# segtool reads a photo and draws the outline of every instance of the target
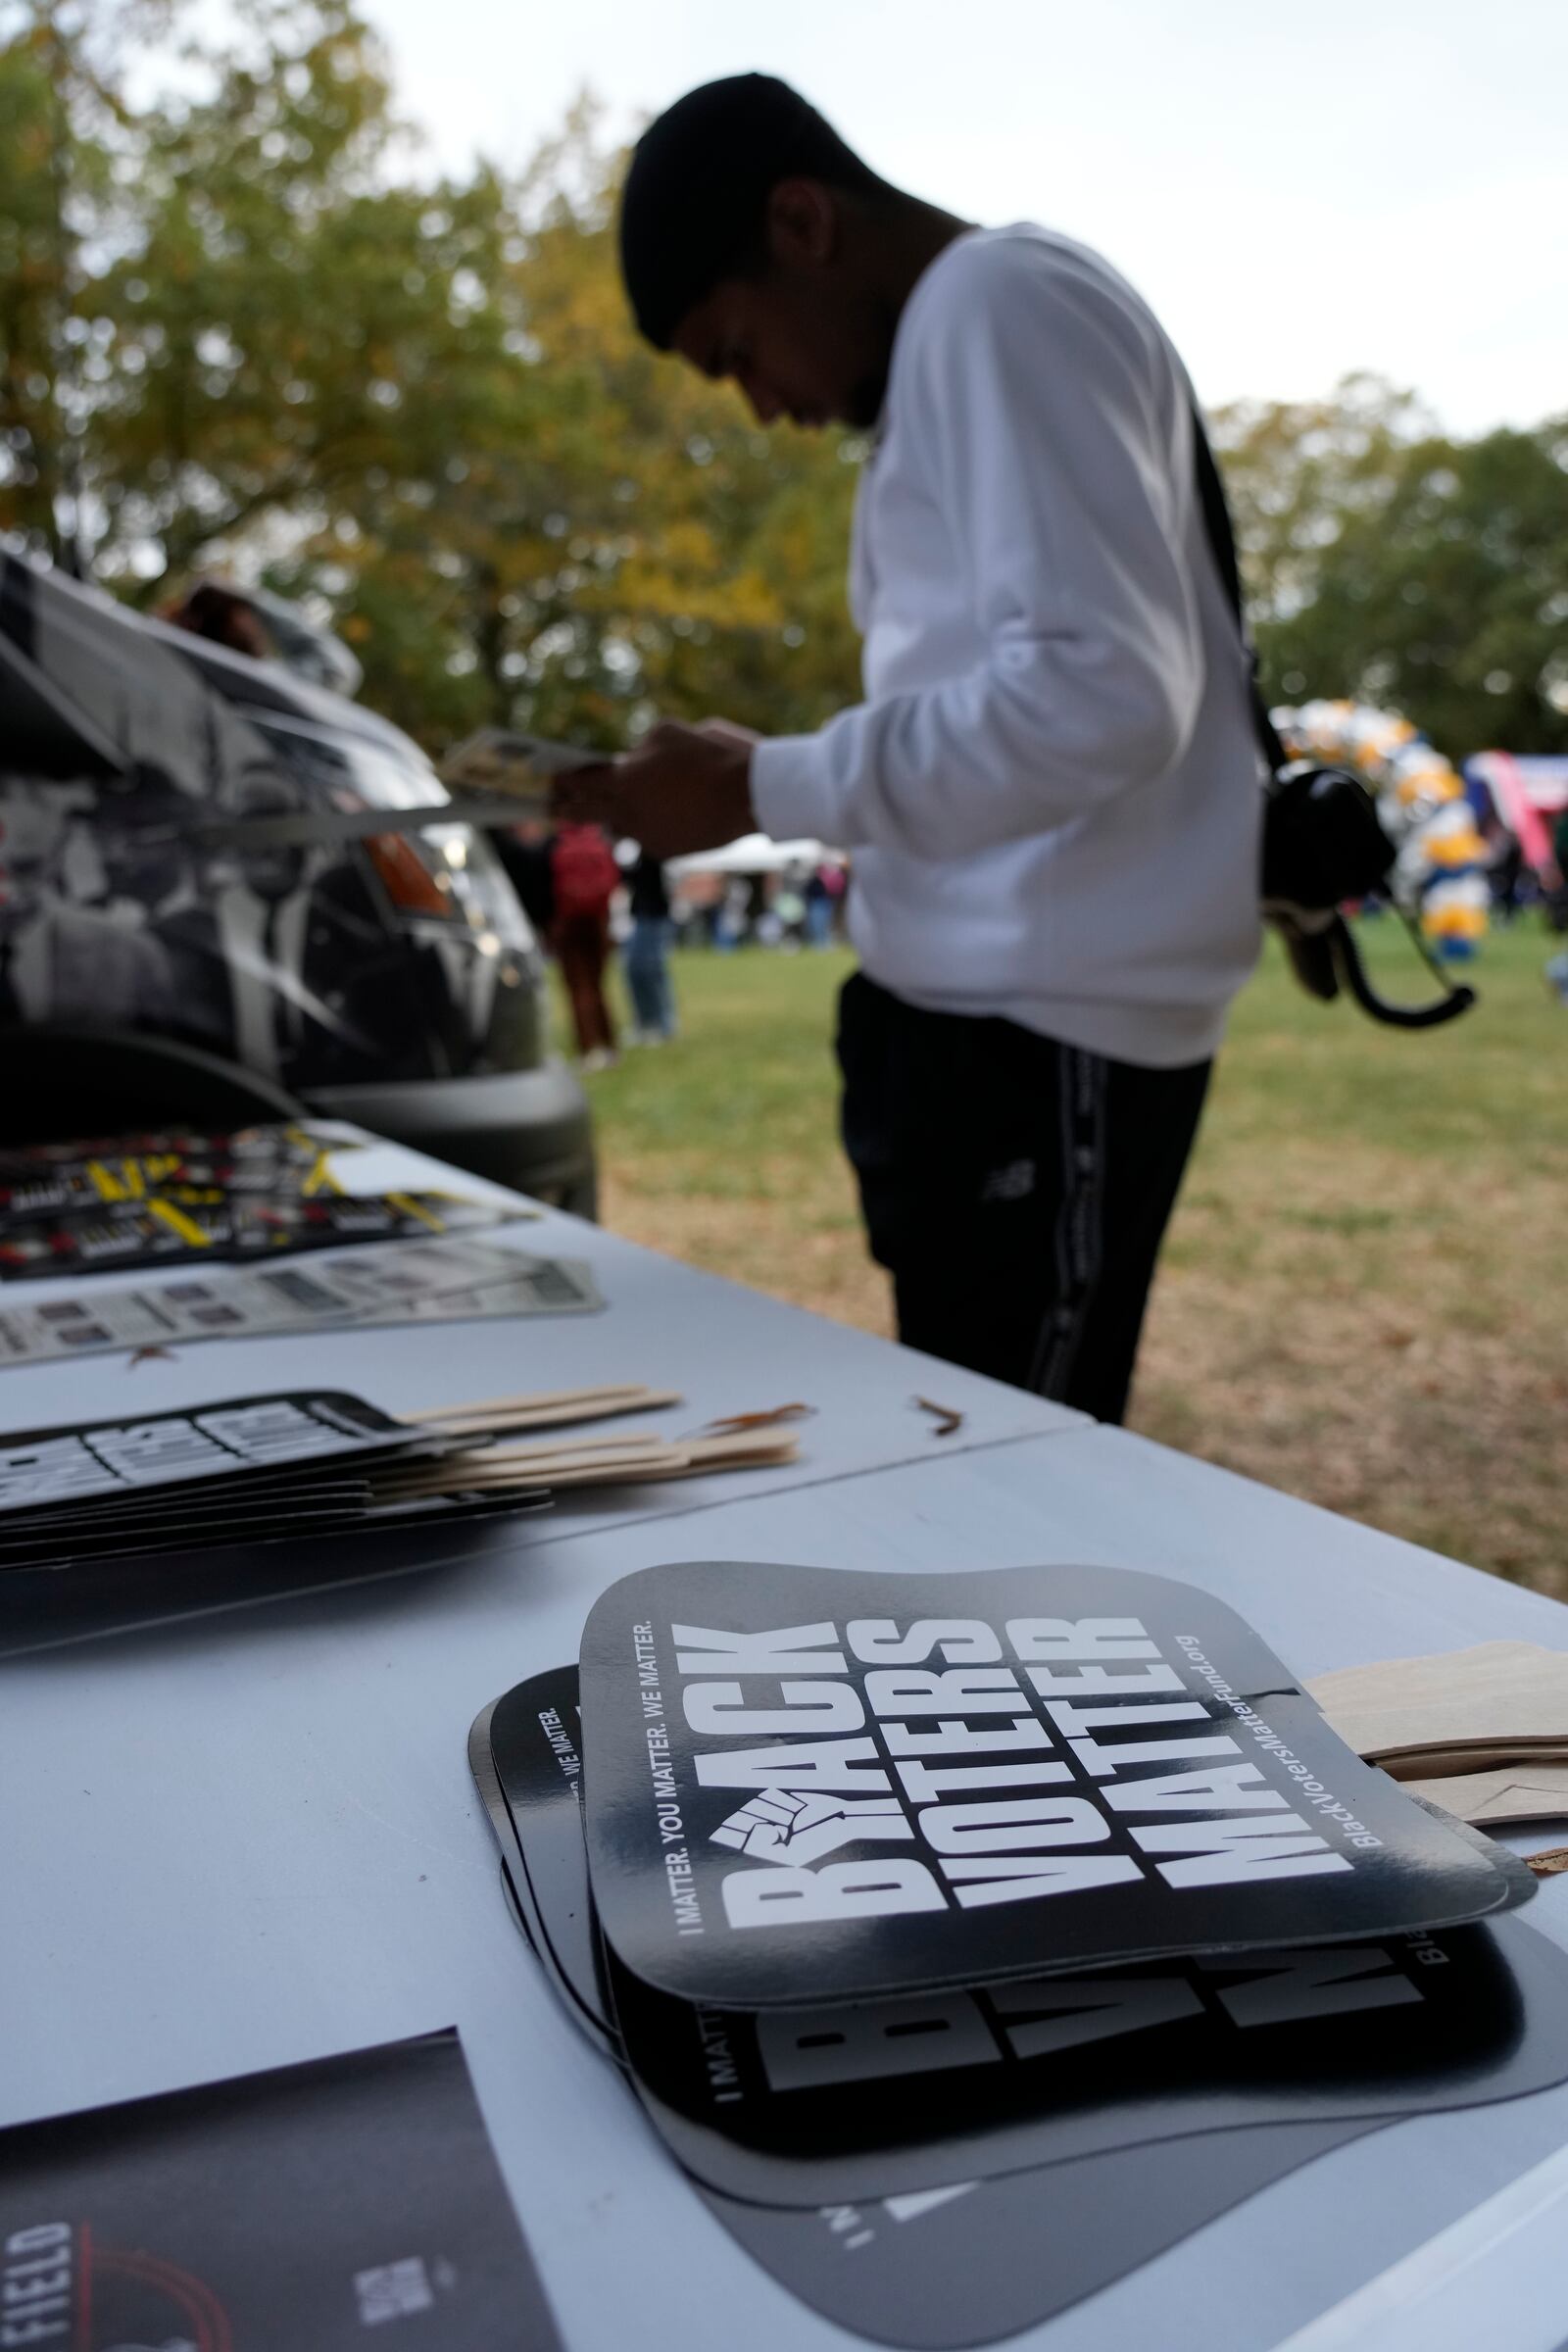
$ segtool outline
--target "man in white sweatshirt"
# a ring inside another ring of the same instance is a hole
[[[1250,712],[1247,658],[1206,539],[1195,476],[1193,397],[1179,359],[1140,297],[1094,253],[1033,224],[979,229],[888,186],[784,83],[749,74],[695,90],[650,126],[635,152],[622,204],[621,266],[640,329],[710,376],[736,380],[761,422],[845,423],[875,433],[858,491],[851,574],[866,699],[811,735],[752,742],[733,729],[661,725],[603,780],[607,813],[661,858],[713,846],[758,824],[777,839],[817,837],[852,854],[852,934],[862,965],[842,996],[843,1125],[875,1257],[891,1271],[905,1342],[1116,1421],[1122,1416],[1153,1264],[1194,1139],[1228,1005],[1257,954],[1260,768]]]

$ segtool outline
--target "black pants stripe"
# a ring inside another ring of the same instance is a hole
[[[1103,1253],[1106,1062],[1077,1048],[1056,1048],[1058,1086],[1058,1194],[1054,1239],[1055,1286],[1044,1309],[1026,1385],[1035,1392],[1058,1399],[1066,1396],[1095,1297]]]
[[[1122,1419],[1154,1263],[1199,1125],[1211,1065],[1207,1061],[1173,1070],[1142,1068],[1060,1044],[1007,1021],[921,1011],[858,973],[841,994],[839,1037],[845,1147],[857,1173],[872,1255],[893,1275],[900,1338],[916,1348],[1078,1407],[1106,1422]]]

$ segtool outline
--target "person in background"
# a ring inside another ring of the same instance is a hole
[[[819,865],[811,869],[805,886],[806,915],[806,931],[808,944],[815,950],[825,950],[831,942],[833,922],[834,900],[829,890],[823,866]]]
[[[1521,845],[1512,834],[1499,828],[1488,861],[1488,879],[1492,894],[1494,915],[1504,924],[1511,924],[1519,914],[1525,863]]]
[[[831,842],[854,858],[853,931],[861,965],[840,997],[843,1128],[875,1258],[892,1272],[900,1334],[907,1344],[1115,1422],[1123,1415],[1153,1265],[1195,1139],[1228,1006],[1258,956],[1261,770],[1249,701],[1249,658],[1204,529],[1193,387],[1150,307],[1108,264],[1073,240],[1029,221],[985,228],[883,180],[795,90],[754,74],[691,91],[642,133],[627,172],[619,221],[622,279],[643,337],[710,380],[736,382],[760,424],[844,425],[871,440],[858,494],[851,600],[863,641],[864,699],[814,732],[747,743],[733,730],[659,723],[621,760],[584,778],[581,806],[671,858],[747,834]]]
[[[268,660],[271,651],[265,628],[253,607],[242,594],[217,580],[198,580],[183,596],[159,608],[158,616],[175,626],[256,660]]]
[[[1557,934],[1568,933],[1568,807],[1556,816],[1552,832],[1550,859],[1541,872],[1541,882],[1548,929]]]
[[[615,1061],[615,1033],[605,991],[605,975],[611,948],[611,906],[621,878],[609,840],[598,823],[566,820],[558,825],[553,841],[551,866],[553,913],[550,943],[559,962],[568,998],[578,1052],[585,1069],[600,1071]]]
[[[314,684],[352,699],[363,682],[363,670],[356,657],[331,631],[309,620],[297,606],[256,585],[242,589],[220,580],[205,578],[195,581],[184,595],[159,608],[158,618],[257,661],[274,661]]]
[[[820,872],[831,906],[830,939],[841,945],[849,943],[849,897],[851,882],[851,868],[847,863],[833,862],[822,866]]]
[[[1558,934],[1568,931],[1568,808],[1558,815],[1553,828],[1550,865],[1543,870],[1542,881],[1545,897],[1548,927]],[[1544,976],[1547,987],[1561,1004],[1568,1007],[1568,949],[1551,956],[1544,968]]]
[[[724,887],[715,915],[713,929],[713,946],[722,953],[730,953],[746,943],[751,934],[753,898],[750,884],[743,877],[733,877]]]
[[[552,828],[542,819],[525,819],[515,824],[496,828],[489,836],[539,943],[547,947],[552,935],[555,910],[554,901]]]
[[[773,911],[780,926],[779,943],[786,952],[797,953],[804,943],[807,932],[808,912],[808,876],[804,868],[798,865],[785,869],[773,900]]]
[[[675,1035],[676,1021],[669,958],[674,927],[662,863],[646,851],[639,851],[628,881],[630,930],[623,952],[623,965],[635,1018],[634,1043],[658,1047]]]
[[[690,871],[684,875],[672,904],[672,916],[677,926],[679,944],[712,949],[715,945],[724,887],[723,876],[711,872]]]

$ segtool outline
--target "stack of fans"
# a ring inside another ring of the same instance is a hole
[[[471,1458],[471,1439],[447,1433],[439,1424],[405,1423],[345,1393],[317,1391],[255,1396],[98,1423],[17,1432],[0,1439],[0,1570],[50,1574],[94,1563],[122,1563],[311,1538],[329,1539],[547,1501],[537,1483],[497,1495],[465,1492],[462,1466]]]
[[[875,2342],[939,2348],[987,2342],[1041,2321],[1126,2274],[1270,2182],[1395,2119],[1522,2096],[1568,2079],[1568,1958],[1511,1914],[1534,1885],[1515,1857],[1357,1759],[1282,1662],[1231,1608],[1190,1585],[1128,1570],[1072,1566],[911,1577],[710,1561],[649,1568],[611,1587],[588,1617],[579,1662],[525,1682],[484,1711],[468,1742],[516,1915],[564,2012],[623,2077],[695,2192],[764,2269],[821,2314]]]
[[[628,1487],[719,1471],[781,1467],[797,1459],[797,1441],[763,1414],[675,1441],[643,1431],[623,1436],[542,1435],[677,1403],[676,1392],[620,1383],[430,1407],[415,1415],[393,1416],[343,1391],[242,1397],[194,1408],[0,1435],[0,1569],[53,1572],[85,1564],[408,1527],[539,1507],[561,1489]]]

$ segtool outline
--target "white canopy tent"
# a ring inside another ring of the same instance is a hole
[[[840,862],[842,854],[813,839],[775,842],[760,832],[747,835],[719,849],[671,859],[666,870],[673,878],[702,873],[755,874],[779,872],[794,866],[813,867],[827,860]]]

